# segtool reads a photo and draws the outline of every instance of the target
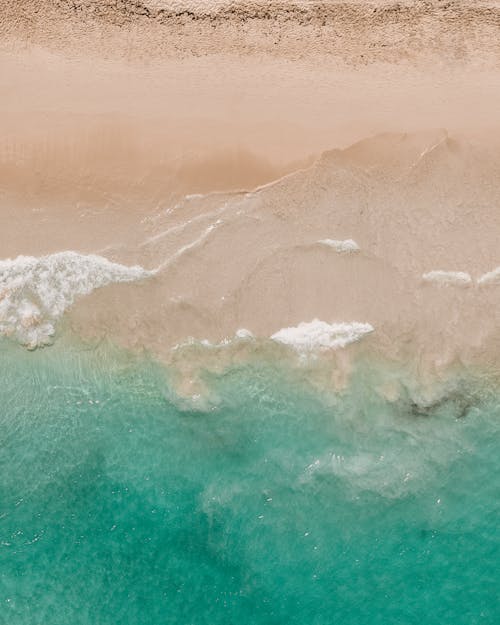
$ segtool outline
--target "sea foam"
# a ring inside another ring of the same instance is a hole
[[[81,254],[71,251],[66,251],[40,257],[24,256],[0,261],[0,335],[14,337],[22,344],[32,349],[49,343],[55,331],[54,323],[78,297],[90,294],[94,290],[112,283],[137,281],[154,274],[139,266],[127,266],[112,262],[102,256]]]
[[[300,352],[305,352],[317,350],[322,350],[342,348],[361,339],[365,335],[374,331],[373,326],[367,323],[353,322],[346,322],[329,324],[315,318],[313,321],[300,323],[295,327],[283,328],[271,336],[272,340],[288,345]]]
[[[318,241],[319,244],[324,245],[330,247],[336,251],[337,253],[346,254],[358,252],[360,249],[357,243],[352,239],[341,240],[329,239],[323,239]]]
[[[477,279],[478,285],[489,285],[500,284],[500,267],[498,267],[493,270],[484,274]]]
[[[224,348],[229,347],[237,342],[246,341],[251,341],[255,339],[255,335],[249,330],[245,328],[242,328],[237,330],[233,337],[226,337],[217,342],[213,342],[207,339],[196,339],[193,337],[189,337],[181,343],[175,345],[172,349],[174,351],[190,346],[196,346],[196,345],[208,348]]]
[[[429,283],[435,283],[444,286],[470,286],[472,283],[472,279],[469,273],[456,271],[452,271],[434,270],[422,275],[422,281]]]

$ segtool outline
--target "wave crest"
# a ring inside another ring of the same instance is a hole
[[[358,341],[366,334],[374,331],[373,326],[367,323],[354,322],[346,323],[337,323],[329,324],[323,321],[315,319],[310,322],[302,322],[296,327],[283,328],[271,336],[271,339],[289,346],[300,352],[306,352],[313,351],[317,349],[321,350],[341,348],[346,346],[351,343]]]
[[[103,257],[91,254],[86,255],[71,251],[66,251],[40,257],[24,256],[0,261],[0,336],[13,336],[21,343],[31,349],[49,344],[55,332],[54,322],[61,317],[67,308],[72,305],[76,298],[87,295],[96,289],[112,283],[137,281],[154,274],[140,266],[127,266],[112,262]]]

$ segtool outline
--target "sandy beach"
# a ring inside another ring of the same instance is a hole
[[[154,276],[138,283],[110,285],[76,301],[65,313],[65,322],[85,337],[107,336],[129,347],[145,348],[169,361],[173,347],[190,338],[216,343],[233,337],[241,327],[264,339],[281,329],[317,319],[330,323],[357,322],[372,324],[374,332],[362,342],[365,348],[431,371],[459,363],[482,363],[497,370],[500,285],[496,277],[480,278],[499,267],[500,192],[498,154],[500,87],[500,6],[494,2],[236,2],[87,2],[3,2],[0,11],[1,35],[0,170],[2,225],[0,240],[1,257],[40,256],[70,250],[156,271]],[[335,242],[353,240],[359,250],[344,254]]]
[[[500,488],[500,0],[0,0],[0,624],[19,625],[490,625],[499,624]]]

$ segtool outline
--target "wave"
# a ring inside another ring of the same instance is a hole
[[[272,340],[289,346],[299,352],[308,352],[316,350],[322,350],[342,348],[351,343],[358,341],[365,335],[374,331],[373,326],[367,323],[354,322],[346,323],[347,322],[330,324],[315,318],[312,322],[303,322],[294,327],[283,328],[271,336]]]
[[[55,332],[54,324],[74,302],[76,298],[90,294],[94,290],[112,283],[137,281],[155,274],[139,266],[127,266],[112,262],[105,258],[94,254],[85,255],[72,251],[66,251],[40,257],[24,256],[0,261],[0,335],[14,337],[22,344],[32,349],[49,344]]]
[[[500,267],[498,267],[493,270],[484,274],[480,277],[479,277],[477,281],[478,285],[491,285],[500,284]]]
[[[445,286],[470,286],[472,283],[472,279],[470,274],[465,272],[434,270],[422,275],[423,282],[436,283]]]
[[[469,286],[473,284],[473,278],[469,273],[465,272],[446,271],[436,270],[423,274],[422,277],[423,281],[428,283],[432,282],[446,286],[454,285],[457,286]],[[484,286],[500,284],[500,266],[491,271],[483,274],[478,278],[476,280],[476,284],[480,286]]]
[[[246,341],[255,339],[255,335],[250,330],[243,328],[236,330],[234,337],[227,337],[217,342],[213,342],[207,339],[197,340],[190,336],[186,341],[176,345],[171,349],[174,351],[190,346],[197,345],[209,348],[218,348],[231,346],[236,341]]]
[[[314,318],[312,322],[301,322],[295,327],[283,328],[270,336],[271,341],[289,346],[300,353],[342,348],[361,339],[364,335],[374,331],[373,326],[367,323],[353,322],[344,322],[329,324]],[[258,337],[245,327],[236,331],[233,337],[227,337],[217,342],[212,342],[207,339],[197,340],[190,336],[188,340],[174,346],[172,350],[176,350],[195,345],[210,348],[228,347],[242,341],[253,341]]]

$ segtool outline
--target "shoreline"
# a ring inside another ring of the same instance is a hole
[[[92,263],[86,255],[64,255],[47,256],[48,283],[41,292],[34,273],[22,294],[37,307],[42,296],[41,313],[18,312],[22,330],[59,322],[42,301],[60,297],[57,289],[64,288],[64,324],[84,338],[108,337],[125,348],[149,350],[166,363],[172,359],[172,347],[189,339],[216,344],[234,336],[242,327],[264,340],[286,328],[316,319],[327,324],[359,322],[372,325],[374,330],[365,340],[383,357],[407,364],[425,376],[462,362],[497,370],[500,345],[500,280],[496,233],[500,230],[497,206],[500,201],[498,166],[491,149],[454,140],[441,130],[430,133],[380,135],[358,143],[345,150],[330,150],[310,166],[250,192],[188,195],[174,206],[154,212],[149,220],[140,212],[131,214],[126,238],[116,237],[112,245],[95,251],[103,258]],[[9,293],[21,261],[12,261],[3,267],[3,287],[15,307],[17,292]],[[94,230],[72,230],[76,240],[94,236]],[[117,274],[102,281],[100,267]],[[88,287],[79,291],[80,271]],[[129,284],[113,284],[116,280],[133,281]]]
[[[223,345],[186,344],[174,352],[169,362],[146,350],[129,349],[112,342],[108,337],[98,340],[83,339],[65,330],[59,334],[57,344],[28,353],[10,340],[0,339],[2,350],[13,371],[18,369],[34,381],[53,376],[64,379],[66,374],[80,380],[83,389],[94,381],[105,387],[107,382],[125,376],[131,379],[148,379],[160,389],[166,401],[182,413],[206,414],[223,409],[231,395],[225,396],[221,389],[230,390],[229,381],[234,378],[252,385],[265,381],[275,388],[291,388],[299,395],[318,401],[326,408],[333,407],[349,398],[354,401],[357,393],[366,392],[365,400],[379,402],[417,421],[444,417],[450,421],[462,422],[473,411],[495,399],[500,392],[500,376],[498,371],[472,364],[459,363],[430,372],[419,369],[411,362],[397,362],[378,351],[367,341],[336,352],[309,353],[307,358],[270,340],[255,339],[251,342],[228,342]],[[363,401],[359,397],[359,410],[363,409]]]

